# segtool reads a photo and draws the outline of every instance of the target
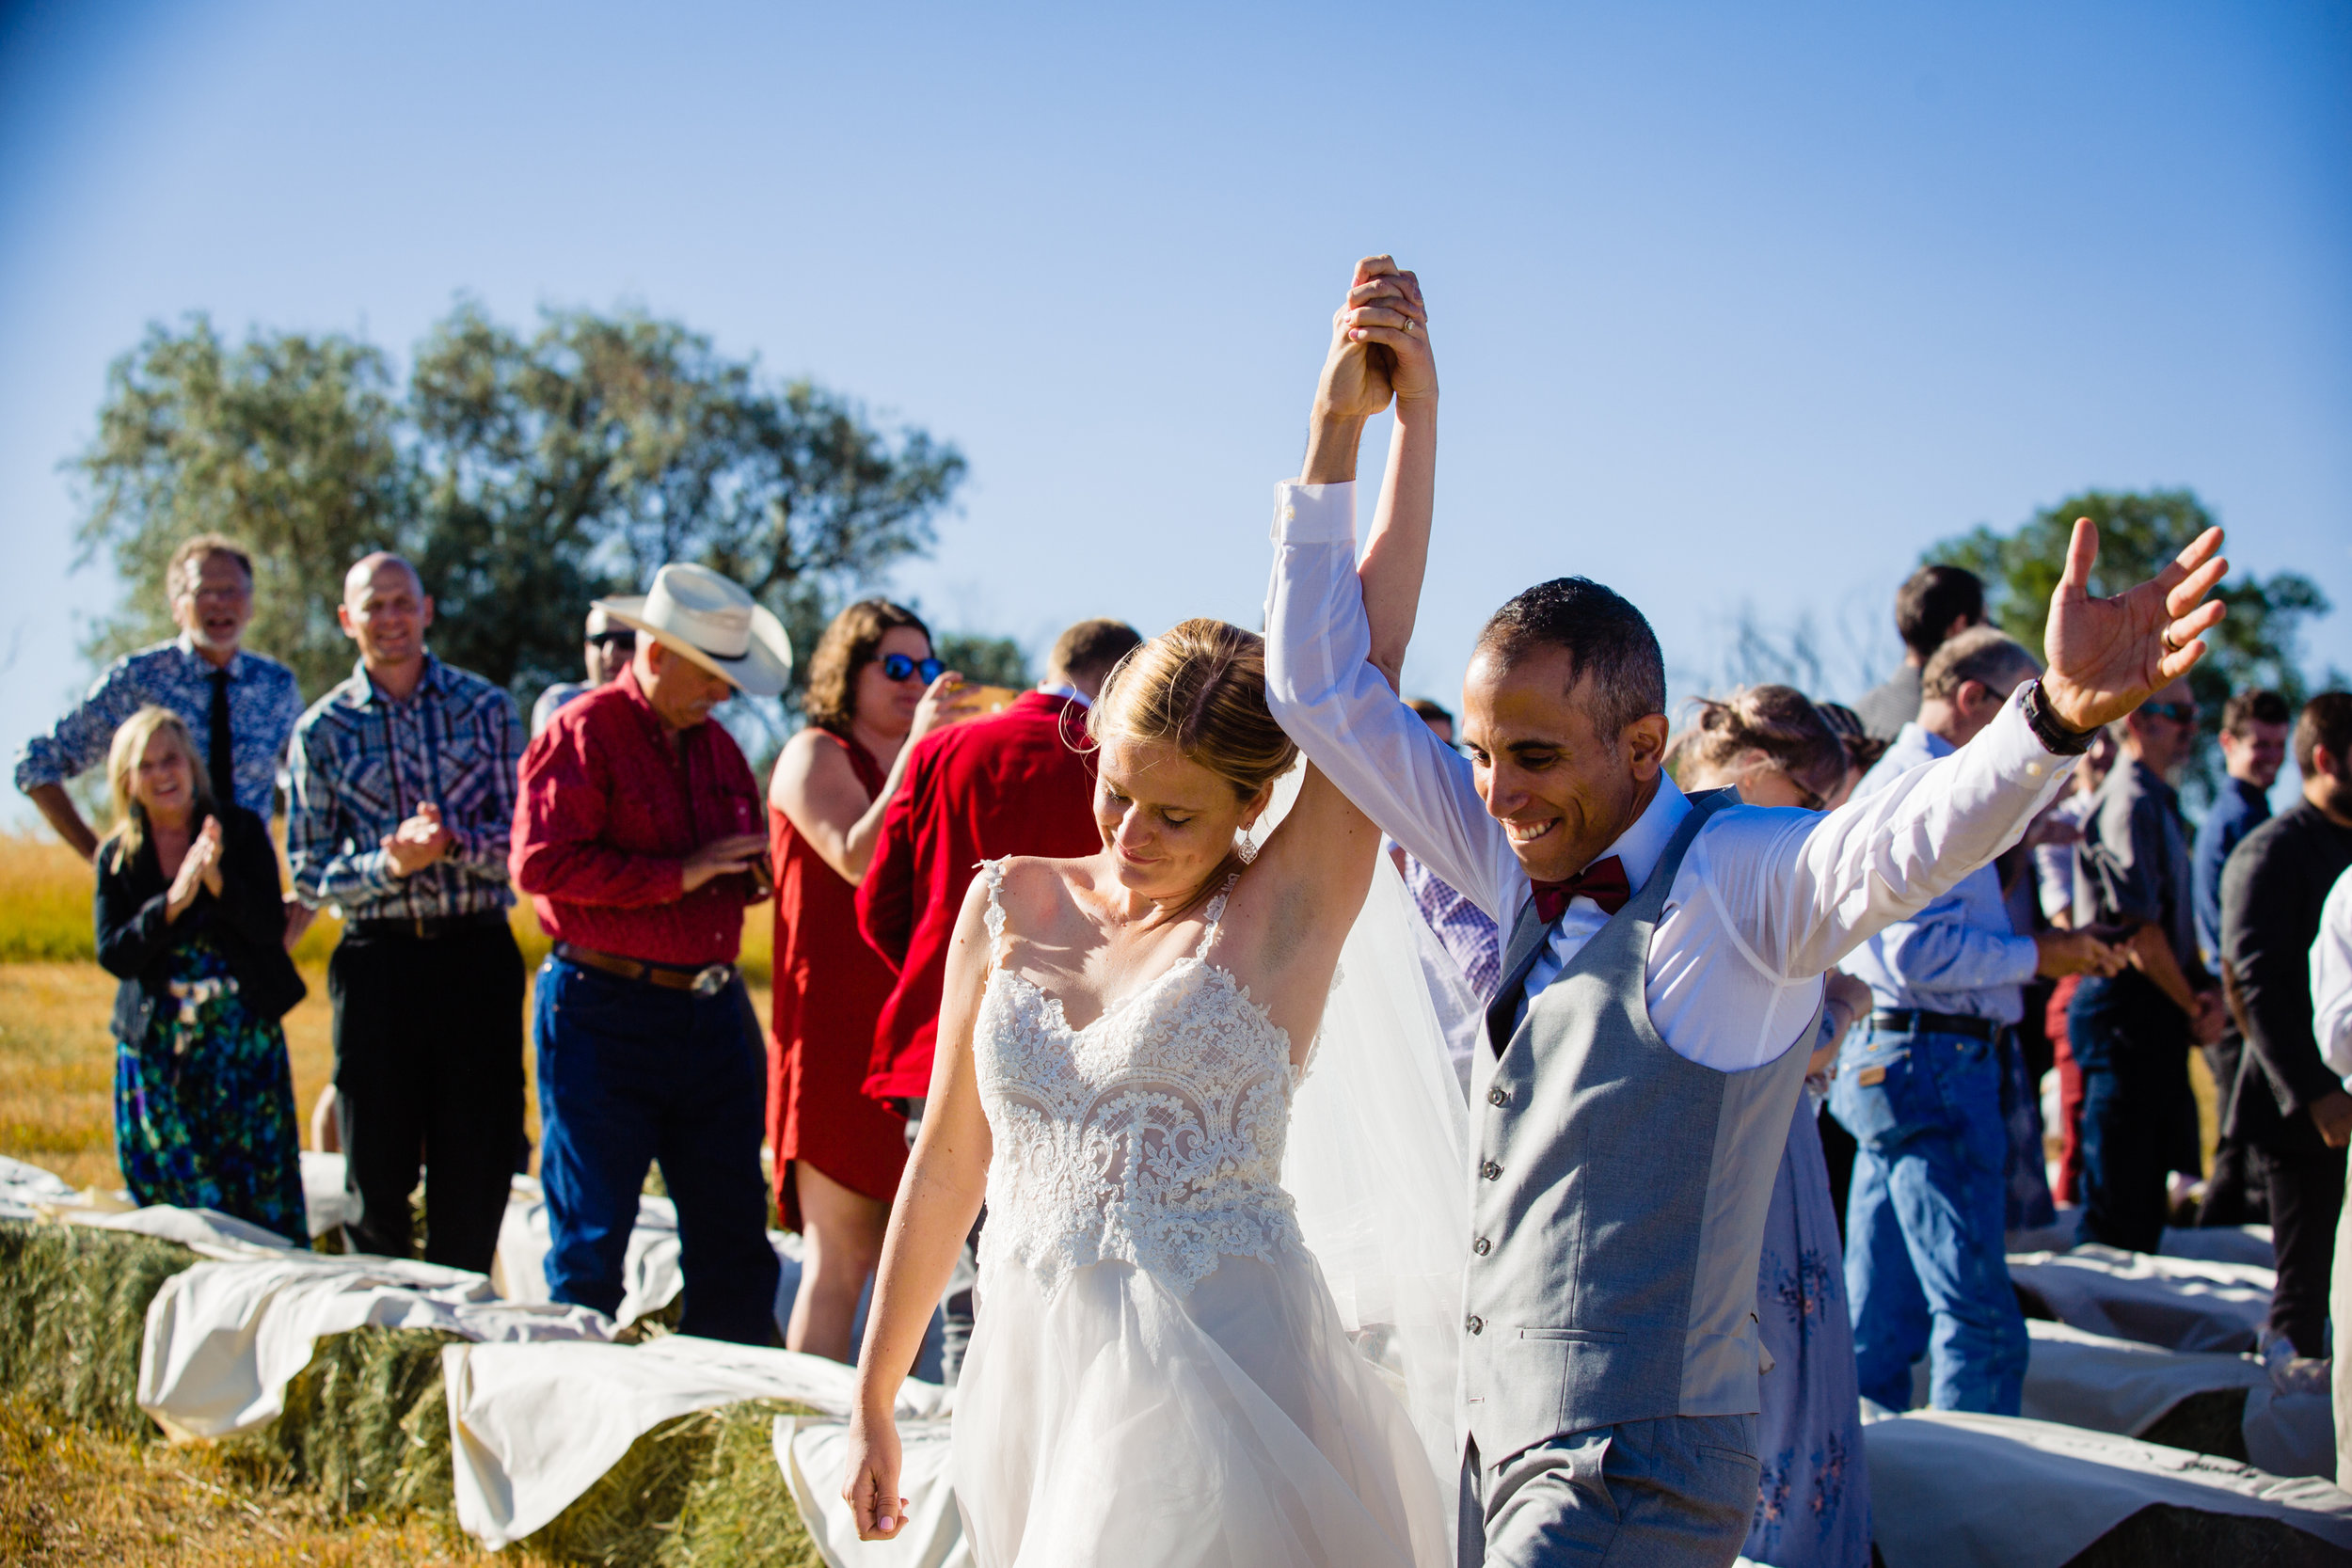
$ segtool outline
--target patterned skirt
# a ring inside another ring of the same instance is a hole
[[[1757,1434],[1762,1471],[1758,1502],[1742,1557],[1776,1568],[1869,1568],[1872,1555],[1868,1489],[1861,1441],[1856,1365],[1844,1286],[1841,1244],[1815,1118],[1816,1103],[1809,1093],[1801,1095],[1772,1194],[1759,1271],[1758,1306],[1761,1338],[1774,1364],[1761,1380]]]
[[[279,1023],[258,1017],[246,1006],[221,952],[200,935],[173,951],[169,979],[177,1006],[160,1006],[143,1040],[118,1042],[116,1093],[118,1159],[129,1192],[135,1204],[209,1209],[262,1226],[302,1246],[309,1243],[291,1070]]]

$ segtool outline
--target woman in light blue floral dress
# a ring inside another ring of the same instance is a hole
[[[1843,1279],[1842,1251],[1815,1117],[1819,1101],[1809,1088],[1799,1101],[1774,1183],[1759,1267],[1757,1309],[1763,1343],[1773,1363],[1762,1381],[1756,1444],[1762,1468],[1759,1498],[1743,1556],[1776,1568],[1866,1568],[1871,1560],[1869,1497],[1862,1446],[1856,1366]],[[1836,1043],[1826,1017],[1822,1033]]]
[[[1857,1371],[1843,1278],[1843,1249],[1815,1117],[1844,1031],[1871,1007],[1868,987],[1835,969],[1824,976],[1824,1008],[1808,1066],[1807,1092],[1799,1098],[1772,1195],[1759,1262],[1756,1311],[1769,1367],[1761,1380],[1756,1441],[1761,1468],[1758,1500],[1742,1556],[1773,1568],[1868,1568],[1871,1560],[1869,1496],[1861,1440]],[[1669,752],[1669,763],[1685,790],[1736,786],[1746,802],[1760,806],[1817,810],[1836,804],[1851,789],[1851,757],[1836,730],[1803,695],[1785,686],[1759,686],[1698,705],[1698,720]]]

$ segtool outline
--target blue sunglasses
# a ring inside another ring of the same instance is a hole
[[[903,654],[893,653],[883,656],[880,661],[882,672],[889,680],[903,682],[912,674],[919,673],[926,686],[936,680],[946,667],[937,657],[930,657],[917,661]]]

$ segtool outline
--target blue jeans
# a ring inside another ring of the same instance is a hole
[[[615,1313],[623,1298],[626,1252],[648,1164],[658,1158],[677,1215],[684,1282],[681,1333],[757,1345],[772,1343],[779,1265],[766,1235],[766,1188],[758,1159],[764,1125],[765,1059],[755,1021],[740,980],[709,998],[621,978],[549,957],[539,972],[536,993],[538,1083],[542,1120],[542,1181],[552,1233],[544,1269],[553,1299]]]
[[[1993,1042],[1959,1035],[1891,1032],[1873,1027],[1845,1048],[1832,1091],[1832,1109],[1859,1143],[1848,1209],[1846,1271],[1861,1395],[1899,1411],[1911,1405],[1913,1364],[1925,1353],[1932,1356],[1931,1403],[1935,1408],[2018,1415],[2029,1343],[2006,1265],[2004,1240],[2007,1132],[2001,1110],[1999,1053]]]
[[[2195,1135],[2195,1106],[2185,1067],[2190,1047],[2187,1017],[2145,977],[2129,974],[2113,979],[2087,976],[2076,990],[2068,1016],[2069,1044],[2082,1076],[2081,1132],[2085,1231],[2094,1241],[2128,1250],[2155,1253],[2168,1219],[2168,1175],[2175,1167],[2201,1174],[2201,1152]]]

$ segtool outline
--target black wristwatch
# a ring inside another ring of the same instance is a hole
[[[2077,731],[2060,721],[2050,706],[2042,682],[2038,678],[2027,686],[2024,705],[2024,714],[2035,736],[2051,752],[2063,756],[2082,755],[2090,750],[2097,731]]]

